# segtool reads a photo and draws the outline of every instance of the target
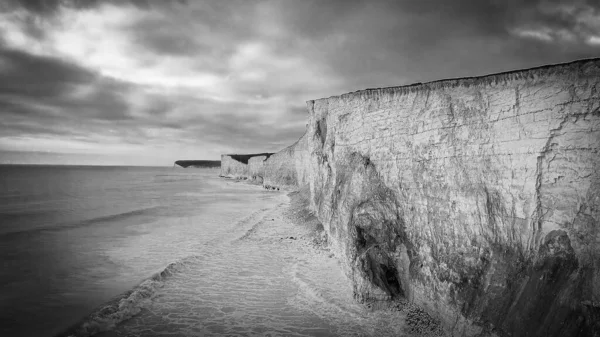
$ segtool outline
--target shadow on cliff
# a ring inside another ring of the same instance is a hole
[[[328,233],[339,242],[347,242],[339,247],[348,261],[354,296],[360,302],[403,300],[413,301],[411,289],[413,285],[430,289],[435,299],[437,287],[450,287],[450,298],[437,297],[438,305],[447,300],[465,318],[481,327],[480,333],[507,336],[600,336],[600,308],[588,298],[593,276],[592,268],[580,265],[566,233],[558,229],[547,235],[536,254],[526,254],[511,243],[500,243],[492,238],[482,238],[486,252],[477,258],[476,263],[463,263],[465,256],[431,253],[435,263],[424,264],[418,253],[418,242],[412,242],[407,234],[403,209],[411,205],[399,205],[402,199],[382,182],[375,167],[369,159],[357,153],[352,154],[337,157],[334,178],[329,167],[325,193],[313,195],[313,201],[319,208],[326,197],[332,207]],[[486,191],[489,216],[504,211],[493,206],[500,204]],[[447,328],[455,335],[465,334],[464,325]],[[320,165],[330,167],[324,154],[320,159]],[[431,305],[429,311],[437,311]]]
[[[390,300],[404,298],[408,294],[410,285],[409,276],[410,261],[415,259],[411,243],[407,240],[403,218],[399,211],[392,191],[383,184],[369,159],[353,153],[342,163],[338,163],[335,180],[331,194],[333,208],[332,221],[329,230],[331,235],[352,244],[347,245],[344,253],[352,265],[351,276],[354,288],[354,295],[360,302],[375,300]],[[315,200],[316,205],[321,201]]]

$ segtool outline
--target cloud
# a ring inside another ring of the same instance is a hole
[[[512,33],[520,37],[525,38],[530,38],[548,42],[554,41],[554,38],[551,33],[547,29],[545,30],[533,30],[519,29],[515,29]]]
[[[20,115],[24,113],[41,118],[48,117],[58,117],[72,118],[85,116],[105,120],[119,120],[128,118],[128,105],[122,94],[129,89],[126,84],[103,78],[89,70],[63,60],[50,57],[35,56],[22,51],[7,49],[0,49],[0,60],[5,66],[1,71],[3,80],[0,84],[0,102],[5,106],[0,115]]]
[[[184,29],[178,27],[175,29],[169,29],[164,26],[166,20],[150,19],[137,24],[133,33],[135,37],[145,51],[162,56],[172,56],[187,55],[202,54],[210,52],[210,46],[200,43],[191,36],[186,35]]]
[[[323,7],[317,2],[305,1],[293,2],[292,6],[301,6],[302,18],[295,18],[296,8],[282,10],[284,23],[290,20],[295,37],[308,40],[308,48],[301,49],[330,67],[343,79],[348,91],[369,87],[388,86],[453,77],[471,76],[570,60],[598,54],[583,42],[590,31],[599,31],[592,23],[597,21],[599,3],[587,2],[569,2],[574,9],[567,13],[560,1],[488,1],[472,0],[442,1],[426,0],[422,1],[377,1],[373,2],[343,1],[328,2],[328,6]],[[534,34],[538,41],[531,41]],[[577,37],[569,42],[569,36]]]
[[[105,159],[153,162],[168,164],[175,159],[216,159],[221,152],[251,152],[274,151],[293,143],[303,132],[306,122],[305,101],[371,87],[383,87],[454,77],[473,76],[597,56],[600,43],[600,7],[596,1],[529,0],[523,1],[440,0],[404,1],[313,0],[207,1],[100,1],[22,0],[3,3],[0,13],[0,76],[8,80],[0,82],[0,150],[13,153],[68,153],[70,157],[92,152]]]
[[[72,86],[92,80],[94,76],[90,71],[59,59],[47,57],[39,57],[20,50],[8,49],[0,49],[0,61],[3,65],[2,70],[3,81],[0,84],[0,91],[4,94],[10,94],[27,98],[44,98],[67,94],[70,90]]]
[[[593,35],[588,38],[587,43],[591,45],[600,46],[600,36],[595,36]]]

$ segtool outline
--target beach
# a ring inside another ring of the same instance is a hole
[[[384,336],[421,335],[441,335],[436,324],[407,324],[407,313],[389,308],[374,310],[353,300],[351,287],[338,261],[328,248],[322,227],[307,208],[306,196],[296,191],[281,195],[281,202],[272,208],[258,211],[238,223],[239,233],[215,251],[191,262],[170,276],[168,280],[141,309],[139,314],[108,331],[97,335],[102,337],[125,336]],[[225,259],[233,263],[222,264]]]
[[[262,208],[236,223],[235,235],[202,256],[198,256],[175,268],[140,306],[136,315],[97,335],[102,337],[125,336],[384,336],[413,335],[409,332],[415,327],[406,323],[406,313],[389,308],[374,310],[353,300],[351,287],[338,261],[328,248],[321,225],[307,208],[306,195],[298,192],[280,192],[280,202],[271,208]],[[421,328],[419,335],[434,335]],[[85,335],[80,331],[73,331],[75,336]]]
[[[3,269],[2,335],[19,336],[372,336],[425,335],[436,331],[436,325],[426,319],[427,315],[400,303],[360,304],[355,300],[352,287],[337,257],[331,252],[322,226],[310,210],[307,191],[269,190],[247,181],[219,178],[215,170],[175,170],[167,168],[4,167],[6,189],[2,214],[3,220],[2,247],[6,258]]]

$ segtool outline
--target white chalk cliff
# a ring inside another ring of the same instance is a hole
[[[297,185],[310,187],[312,208],[325,228],[331,244],[353,285],[355,296],[359,301],[385,301],[403,297],[421,306],[441,320],[446,330],[453,335],[495,334],[501,336],[599,336],[600,330],[600,58],[480,77],[446,80],[407,86],[366,90],[307,102],[309,115],[307,131],[298,143],[264,161],[264,180],[271,186]]]

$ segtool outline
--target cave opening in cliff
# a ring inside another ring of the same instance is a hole
[[[356,227],[356,234],[357,232],[356,239],[357,247],[360,251],[360,249],[364,249],[367,245],[367,242],[364,234],[363,233],[363,229],[359,227]]]
[[[392,299],[397,299],[395,298],[403,297],[403,294],[400,282],[397,276],[397,271],[395,267],[384,264],[380,264],[381,273],[380,277],[383,282],[385,287]]]
[[[374,242],[373,238],[367,237],[362,229],[357,228],[358,234],[356,240],[356,244],[359,251],[364,251],[363,255],[359,257],[362,267],[362,271],[367,278],[371,283],[387,293],[392,300],[404,297],[403,287],[393,258],[391,258]]]

